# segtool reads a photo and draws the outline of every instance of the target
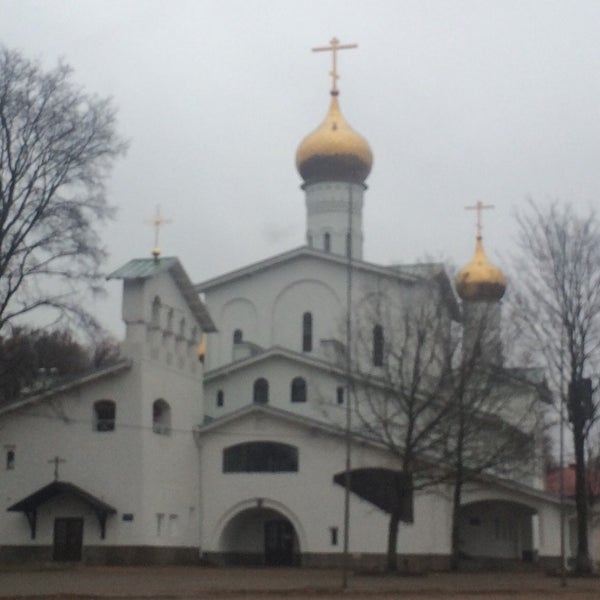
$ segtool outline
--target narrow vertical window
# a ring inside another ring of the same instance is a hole
[[[331,251],[331,236],[329,232],[324,233],[324,249],[327,253]]]
[[[13,449],[9,449],[6,453],[6,470],[14,470],[15,466],[15,452]]]
[[[344,403],[344,387],[342,386],[338,386],[336,392],[336,396],[337,404],[340,405]]]
[[[346,254],[347,258],[352,256],[352,239],[351,234],[349,231],[346,235]]]
[[[335,547],[338,543],[338,528],[336,527],[331,527],[329,528],[330,536],[330,544]]]
[[[219,407],[223,407],[224,405],[224,394],[223,390],[219,390],[217,391],[216,400],[216,406]]]
[[[241,329],[236,329],[233,334],[233,342],[234,344],[238,344],[242,342],[243,340],[243,333]]]
[[[302,350],[305,352],[312,352],[312,314],[309,312],[304,312],[302,320]]]
[[[373,355],[372,357],[374,366],[383,366],[384,342],[384,336],[383,327],[378,324],[373,327]]]
[[[269,386],[268,381],[264,378],[260,378],[255,380],[253,388],[253,402],[256,404],[267,404],[269,399]]]
[[[306,402],[306,382],[302,377],[297,377],[292,380],[291,385],[291,403],[299,403]]]

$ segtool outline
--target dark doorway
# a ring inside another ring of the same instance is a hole
[[[291,523],[283,519],[265,521],[265,564],[268,566],[292,566],[294,563],[294,542],[295,534],[294,529]]]
[[[82,556],[83,526],[83,518],[56,518],[54,525],[54,547],[53,560],[58,561],[70,561],[75,562],[81,560]]]

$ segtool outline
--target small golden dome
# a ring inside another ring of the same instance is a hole
[[[332,98],[328,113],[321,125],[301,142],[296,153],[296,166],[305,183],[309,183],[317,181],[337,180],[363,183],[369,174],[372,166],[373,158],[369,144],[363,137],[352,129],[344,118],[340,110],[337,93],[332,92]]]
[[[506,278],[499,268],[491,264],[484,251],[481,239],[481,237],[478,237],[474,257],[468,265],[459,271],[455,279],[456,290],[461,298],[466,301],[473,302],[490,302],[499,301],[504,294],[506,287]]]

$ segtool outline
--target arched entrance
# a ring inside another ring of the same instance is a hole
[[[535,558],[534,523],[535,510],[529,506],[516,502],[492,500],[487,500],[470,503],[461,507],[460,516],[460,546],[461,552],[465,558],[487,558],[531,561]]]
[[[220,550],[224,563],[230,565],[267,566],[300,566],[300,552],[297,534],[291,521],[281,513],[274,509],[260,506],[256,506],[241,511],[231,518],[223,530],[220,541]]]

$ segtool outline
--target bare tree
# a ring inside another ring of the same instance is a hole
[[[573,435],[576,470],[576,485],[575,496],[578,538],[576,567],[579,572],[588,572],[591,568],[588,543],[588,513],[586,477],[586,441],[598,413],[598,402],[593,401],[593,381],[597,382],[600,366],[600,225],[593,211],[583,216],[576,214],[570,206],[554,203],[547,207],[542,207],[530,201],[527,209],[518,214],[520,256],[516,261],[515,292],[512,296],[512,318],[523,337],[524,345],[531,355],[543,358],[556,396],[558,409],[565,405],[568,409],[568,419]]]
[[[108,336],[95,336],[92,345],[87,345],[79,341],[69,330],[57,329],[33,329],[22,327],[14,327],[11,335],[4,338],[0,337],[0,404],[15,400],[25,388],[36,389],[51,385],[59,380],[86,372],[116,362],[119,357],[119,346]]]
[[[430,486],[449,484],[453,486],[452,565],[458,568],[460,528],[460,511],[463,486],[483,474],[516,476],[516,465],[532,465],[524,457],[533,457],[537,422],[534,418],[525,419],[538,397],[534,385],[499,365],[486,363],[482,345],[493,339],[483,318],[479,328],[471,326],[469,343],[463,343],[463,325],[453,322],[451,311],[434,280],[414,291],[392,284],[381,284],[377,290],[365,296],[354,316],[353,373],[354,410],[360,431],[383,444],[399,462],[406,496]],[[403,515],[390,510],[386,566],[388,570],[397,570],[398,528]]]
[[[90,317],[78,302],[76,293],[84,289],[99,289],[101,278],[99,267],[105,255],[96,228],[113,213],[107,202],[103,183],[116,157],[124,152],[126,146],[115,131],[115,112],[109,100],[85,94],[70,81],[71,68],[61,63],[48,73],[16,52],[0,47],[0,331],[15,318],[45,306],[57,315],[69,314]]]

